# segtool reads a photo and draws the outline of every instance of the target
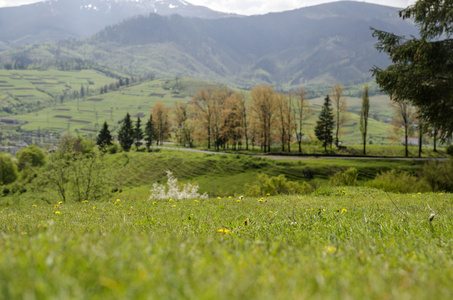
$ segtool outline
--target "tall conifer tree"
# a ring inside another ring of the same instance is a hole
[[[129,151],[134,142],[134,130],[131,119],[129,113],[127,113],[122,123],[118,133],[118,140],[124,151]]]
[[[331,101],[329,96],[327,95],[324,102],[317,124],[315,128],[315,134],[318,139],[323,142],[323,147],[327,153],[327,145],[332,146],[333,138],[334,119],[333,110],[331,106]]]
[[[137,119],[136,125],[134,129],[134,142],[137,150],[138,150],[140,145],[141,145],[141,140],[143,139],[144,135],[143,131],[141,128],[141,121],[139,116]]]
[[[144,134],[146,143],[147,150],[149,151],[150,147],[151,146],[153,141],[155,138],[156,133],[152,116],[151,114],[146,124],[145,130]]]
[[[112,137],[110,131],[109,131],[107,122],[105,121],[103,125],[103,126],[99,132],[98,136],[96,141],[99,146],[102,152],[103,151],[104,151],[106,147],[112,145]]]

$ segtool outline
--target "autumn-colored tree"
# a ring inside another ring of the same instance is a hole
[[[225,87],[217,88],[215,89],[212,110],[212,124],[213,126],[212,131],[216,149],[219,150],[221,146],[225,146],[225,141],[221,135],[221,128],[224,123],[225,115],[223,111],[224,105],[227,99],[231,96],[232,92]]]
[[[205,130],[208,149],[211,148],[212,128],[214,109],[215,104],[214,95],[214,89],[211,87],[202,87],[195,95],[192,99],[191,103],[193,104],[193,112],[195,120],[197,120],[199,127]]]
[[[175,101],[173,107],[172,112],[174,123],[176,127],[176,138],[179,144],[185,146],[187,143],[191,148],[193,145],[193,136],[194,128],[190,119],[189,118],[190,112],[189,114],[188,104]]]
[[[396,133],[402,129],[403,129],[404,133],[405,145],[405,157],[408,157],[408,139],[410,131],[413,129],[413,124],[415,116],[415,110],[408,101],[397,101],[389,103],[394,110],[394,117],[392,121]]]
[[[288,97],[287,95],[281,93],[275,94],[275,101],[277,114],[278,126],[278,131],[280,136],[281,144],[281,148],[284,153],[285,149],[285,144],[287,144],[289,153],[292,149],[290,148],[292,137],[292,133],[294,129],[294,124],[293,117],[294,119],[293,108],[292,97]]]
[[[304,134],[303,129],[304,122],[309,119],[311,115],[311,111],[308,100],[306,98],[306,89],[300,88],[293,91],[289,96],[294,99],[295,103],[295,109],[293,110],[294,114],[293,121],[294,119],[295,124],[294,128],[299,147],[299,152],[302,152],[302,139]]]
[[[341,128],[346,122],[347,104],[347,100],[343,96],[343,88],[340,84],[336,83],[331,87],[331,100],[333,105],[335,118],[335,126],[336,130],[335,137],[335,146],[339,146],[341,135]]]
[[[154,126],[156,135],[155,134],[156,140],[156,145],[163,144],[164,141],[168,139],[170,132],[169,120],[168,116],[169,112],[169,107],[164,104],[165,103],[159,102],[155,102],[151,109],[151,114],[153,117]]]
[[[259,133],[261,137],[261,146],[264,152],[271,152],[271,132],[272,126],[275,121],[275,90],[269,85],[264,85],[262,86],[258,86],[252,89],[250,92],[252,100],[252,109],[259,123],[260,132]]]
[[[245,109],[245,103],[244,99],[241,95],[237,93],[233,93],[227,98],[223,104],[223,124],[221,128],[220,134],[220,138],[228,144],[232,145],[233,149],[236,149],[242,145],[242,140],[244,132],[244,126],[246,129],[246,123],[244,122],[245,116],[244,117]]]

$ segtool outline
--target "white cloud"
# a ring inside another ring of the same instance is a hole
[[[300,8],[302,7],[309,6],[336,1],[340,0],[274,0],[271,1],[267,0],[219,0],[215,1],[211,0],[189,0],[190,3],[197,5],[206,6],[217,11],[230,12],[247,15],[256,14],[262,14],[270,12],[276,12]],[[367,0],[359,2],[366,2],[397,7],[406,7],[409,3],[415,0]]]
[[[277,12],[295,9],[302,7],[335,1],[339,0],[188,0],[187,2],[197,5],[205,6],[218,11],[235,13],[247,15],[258,14],[264,14],[270,12]],[[397,7],[405,7],[416,1],[414,0],[367,0],[361,2],[366,2]],[[44,0],[0,0],[0,7],[23,5],[42,1]]]
[[[43,0],[0,0],[0,7],[16,6],[28,4],[33,3],[40,2]]]

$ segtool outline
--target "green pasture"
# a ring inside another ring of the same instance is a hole
[[[389,194],[368,188],[342,188],[341,192],[333,195],[289,196],[265,196],[240,200],[236,197],[216,199],[164,200],[130,199],[124,195],[106,202],[60,203],[55,198],[50,204],[39,201],[0,207],[0,232],[2,239],[0,262],[0,295],[4,299],[278,299],[451,299],[453,295],[453,222],[453,195],[440,193]]]
[[[88,90],[95,93],[99,92],[100,87],[115,82],[116,80],[93,70],[69,71],[47,70],[49,71],[27,70],[8,70],[0,69],[0,103],[1,105],[0,116],[6,116],[11,117],[11,114],[34,112],[39,111],[49,106],[55,107],[60,104],[59,97],[65,94],[70,95],[74,92],[80,92],[83,85],[85,91]]]
[[[20,120],[26,120],[28,123],[21,127],[25,130],[34,130],[46,128],[55,129],[65,133],[78,134],[83,136],[89,133],[97,133],[105,120],[109,123],[111,132],[115,132],[120,122],[125,116],[128,111],[135,121],[139,115],[145,122],[148,118],[152,104],[159,101],[171,106],[174,101],[188,101],[190,97],[172,94],[171,91],[163,89],[164,80],[158,80],[144,83],[129,87],[122,88],[117,91],[85,98],[75,100],[53,107],[47,108],[35,113],[16,116]]]

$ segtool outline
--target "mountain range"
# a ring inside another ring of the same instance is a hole
[[[11,47],[15,47],[38,42],[49,41],[56,41],[67,38],[79,38],[91,35],[110,25],[116,24],[123,20],[134,16],[155,13],[161,15],[171,15],[176,14],[187,17],[207,18],[208,19],[228,17],[233,15],[214,11],[206,7],[196,6],[182,0],[48,0],[42,2],[14,7],[0,8],[0,50]]]
[[[101,0],[93,1],[75,0],[69,2],[84,2],[86,6],[77,5],[77,12],[92,22],[100,22],[101,17],[89,19],[90,14],[113,15],[123,7],[145,7],[139,11],[152,13],[132,16],[118,23],[110,25],[88,37],[27,46],[17,49],[0,52],[0,65],[22,60],[29,65],[42,66],[49,62],[82,61],[106,66],[128,74],[145,74],[152,73],[160,77],[187,76],[205,80],[217,81],[244,88],[263,83],[268,83],[285,90],[300,85],[341,83],[346,84],[356,84],[369,81],[371,76],[369,70],[374,65],[384,67],[390,63],[386,56],[379,54],[374,47],[376,41],[372,36],[371,27],[407,35],[416,34],[416,28],[411,22],[401,20],[398,16],[398,9],[360,2],[336,2],[279,13],[247,17],[227,15],[191,5],[183,1],[171,0],[151,1],[125,1]],[[197,18],[187,15],[161,15],[154,13],[158,6],[176,9],[177,3],[182,11],[197,10]],[[39,8],[48,5],[62,5],[69,0],[53,1],[36,4]],[[75,35],[74,30],[68,37],[84,36],[92,34],[85,28]],[[69,15],[64,22],[81,23],[74,15],[71,22]],[[11,39],[20,36],[16,34],[6,41],[0,36],[4,43],[11,45]],[[64,27],[54,19],[53,24]],[[54,16],[63,16],[54,10]],[[35,26],[36,31],[44,26]],[[24,25],[22,30],[31,29]]]

